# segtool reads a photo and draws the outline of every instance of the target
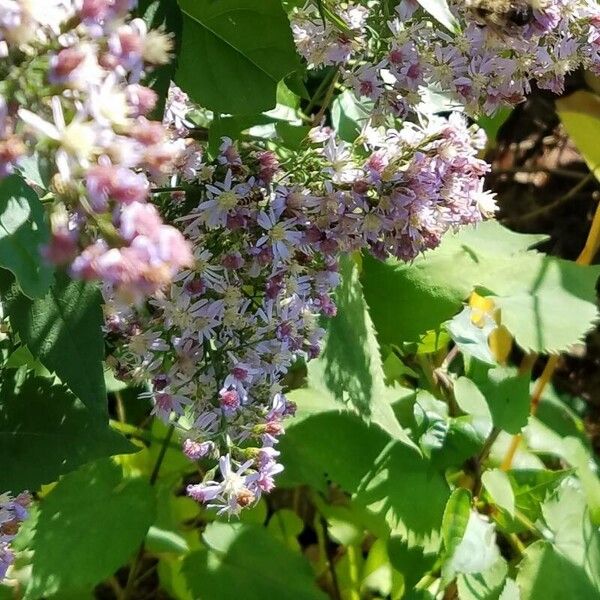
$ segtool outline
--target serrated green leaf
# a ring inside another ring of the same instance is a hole
[[[58,476],[76,469],[84,463],[111,455],[135,452],[137,448],[110,428],[106,422],[90,411],[63,386],[52,384],[50,379],[29,376],[24,382],[17,384],[11,372],[4,372],[0,389],[0,455],[8,458],[0,471],[0,489],[19,492],[25,489],[36,490],[42,485],[56,480]]]
[[[326,491],[328,481],[333,481],[350,493],[354,492],[363,478],[372,468],[374,462],[390,439],[380,428],[367,424],[356,415],[335,410],[330,410],[299,419],[295,419],[286,425],[286,435],[282,437],[278,446],[285,469],[279,477],[280,484],[286,486],[309,484],[319,490]],[[290,394],[290,398],[297,402],[300,409],[304,406],[302,398],[310,394],[317,403],[322,395],[313,390],[299,390]],[[357,444],[361,449],[360,453],[356,452]]]
[[[492,295],[502,311],[502,320],[522,347],[539,352],[559,352],[578,342],[597,319],[595,284],[600,272],[600,266],[587,267],[526,249],[543,237],[511,233],[497,223],[491,221],[474,228],[468,227],[453,235],[446,235],[438,249],[427,252],[409,265],[392,260],[381,263],[365,259],[362,277],[366,300],[372,308],[372,318],[381,344],[400,344],[405,341],[417,341],[419,336],[431,329],[435,329],[462,308],[464,302],[473,290],[481,289]]]
[[[336,292],[337,315],[327,323],[327,331],[320,356],[308,365],[308,383],[313,389],[332,396],[346,409],[354,411],[367,421],[378,425],[393,438],[416,449],[415,445],[394,415],[391,403],[402,395],[402,388],[385,386],[385,378],[378,345],[354,261],[347,256],[340,261],[341,284]]]
[[[520,266],[515,268],[528,270],[528,276],[519,277],[521,290],[515,288],[508,296],[502,291],[497,291],[496,303],[502,311],[502,322],[509,330],[522,348],[539,352],[560,352],[568,349],[574,344],[582,340],[587,331],[592,327],[598,318],[595,287],[600,271],[599,267],[581,266],[569,261],[540,255],[532,255]]]
[[[138,548],[154,518],[154,494],[148,483],[141,480],[124,479],[120,468],[110,461],[100,461],[84,467],[64,477],[40,504],[39,516],[31,546],[33,557],[31,578],[25,598],[32,600],[54,594],[63,590],[75,589],[98,583],[115,572]]]
[[[276,105],[277,83],[286,76],[300,68],[300,61],[296,51],[287,17],[279,0],[262,0],[258,3],[251,0],[178,0],[184,17],[182,45],[176,77],[177,83],[197,102],[204,107],[220,114],[256,114],[272,108]]]
[[[434,553],[424,553],[423,549],[417,546],[411,546],[402,538],[397,536],[393,536],[389,539],[387,547],[390,561],[394,568],[403,575],[406,590],[411,590],[426,573],[432,569],[438,556]]]
[[[21,294],[4,270],[0,275],[0,287],[4,311],[9,317],[12,327],[33,354],[49,370],[56,373],[62,382],[91,410],[107,416],[107,402],[103,370],[104,344],[102,329],[103,321],[100,291],[95,285],[81,281],[73,281],[61,273],[57,273],[56,280],[46,295],[42,298],[31,300]]]
[[[236,600],[242,597],[246,600],[263,600],[267,597],[280,598],[288,597],[300,600],[325,600],[326,596],[315,584],[310,566],[303,556],[290,550],[282,543],[268,534],[263,527],[246,524],[229,524],[216,522],[209,525],[202,536],[207,548],[191,554],[185,559],[183,571],[194,598],[209,598],[213,600]]]
[[[442,519],[450,491],[444,477],[430,463],[402,444],[397,443],[383,451],[373,464],[369,476],[365,478],[355,497],[357,502],[385,518],[394,533],[402,536],[410,546],[421,545],[425,552],[437,551],[440,547]]]
[[[0,180],[0,266],[9,270],[14,274],[23,293],[30,298],[42,297],[47,293],[52,281],[53,270],[40,255],[40,247],[49,241],[50,231],[44,209],[35,191],[25,184],[19,175],[11,175]]]

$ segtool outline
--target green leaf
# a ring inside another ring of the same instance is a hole
[[[297,538],[304,528],[304,523],[300,517],[291,509],[282,509],[275,512],[271,517],[267,526],[267,531],[275,538],[280,540],[291,550],[296,551],[300,551],[300,545]]]
[[[331,117],[333,126],[339,136],[344,140],[350,143],[354,142],[361,132],[365,124],[372,115],[373,107],[373,103],[360,102],[350,90],[346,90],[335,98],[331,107]]]
[[[486,399],[474,382],[466,377],[460,377],[455,381],[454,388],[454,393],[456,401],[460,409],[471,417],[471,421],[475,430],[482,439],[486,439],[490,433],[492,428],[492,416]]]
[[[403,538],[396,536],[391,536],[388,542],[388,552],[390,561],[394,568],[402,574],[406,590],[411,590],[426,573],[432,569],[436,561],[437,557],[435,553],[424,553],[423,548],[417,546],[411,547]]]
[[[412,450],[401,444],[397,443],[385,449],[372,465],[371,475],[364,480],[355,497],[356,501],[385,518],[395,534],[403,536],[410,546],[421,545],[425,552],[435,551],[440,547],[442,519],[450,492],[443,475],[433,468],[430,463],[419,456]]]
[[[278,82],[301,67],[294,44],[288,19],[279,0],[269,0],[178,0],[184,16],[182,46],[176,78],[177,83],[200,105],[217,113],[242,114],[260,113],[275,107]]]
[[[595,174],[596,178],[600,178],[600,150],[597,143],[597,139],[600,134],[600,97],[596,94],[583,90],[579,90],[564,98],[557,99],[556,105],[558,114],[567,132],[579,150],[591,171]]]
[[[43,298],[31,300],[21,295],[5,272],[0,274],[0,286],[4,311],[9,317],[11,325],[34,356],[38,358],[46,368],[55,373],[88,408],[103,415],[107,415],[107,402],[103,369],[104,345],[102,329],[103,321],[100,290],[94,285],[81,281],[70,280],[65,274],[58,273],[54,284]]]
[[[500,558],[499,550],[496,544],[495,525],[472,509],[469,515],[467,524],[462,538],[443,567],[444,580],[449,581],[458,573],[469,574],[485,572],[493,566]]]
[[[436,286],[432,289],[428,289],[418,281],[411,280],[412,271],[403,263],[390,260],[382,262],[365,253],[363,257],[363,268],[361,272],[361,282],[363,286],[365,298],[370,308],[370,314],[376,329],[378,341],[382,345],[399,345],[403,342],[417,342],[425,332],[436,329],[455,314],[461,305],[463,294],[456,300],[456,294],[447,292],[442,285]],[[417,258],[415,263],[421,259]]]
[[[511,233],[496,222],[489,221],[474,228],[468,226],[455,235],[446,235],[439,248],[425,253],[410,264],[388,259],[384,264],[365,258],[362,279],[367,302],[372,309],[372,318],[381,344],[400,344],[405,341],[417,341],[420,335],[437,327],[461,310],[464,301],[474,289],[480,289],[492,295],[495,302],[502,310],[502,321],[524,349],[540,352],[557,352],[567,349],[582,338],[597,319],[595,284],[600,272],[600,266],[587,267],[526,249],[543,237]]]
[[[541,600],[562,600],[566,598],[583,599],[600,597],[600,536],[597,529],[591,524],[583,493],[570,485],[563,485],[558,492],[544,503],[543,510],[544,520],[553,533],[552,542],[544,541],[537,541],[527,549],[520,565],[517,580],[524,599]]]
[[[506,472],[499,469],[492,469],[483,473],[482,478],[482,483],[494,504],[507,511],[510,516],[514,518],[515,510],[515,495],[511,486],[510,480]]]
[[[500,600],[507,583],[508,568],[505,560],[501,559],[484,572],[476,574],[460,574],[457,578],[457,582],[458,596],[460,600]]]
[[[579,439],[571,437],[567,437],[562,441],[563,451],[566,459],[576,470],[586,496],[591,518],[594,524],[600,524],[600,482],[596,469],[591,468],[595,461]]]
[[[578,265],[570,261],[539,255],[532,255],[523,260],[522,264],[515,267],[519,274],[519,281],[511,291],[508,286],[493,286],[498,296],[495,301],[502,311],[502,322],[509,330],[522,348],[539,352],[560,352],[568,349],[574,344],[582,340],[587,331],[594,325],[598,317],[595,287],[600,271],[598,266],[591,267]]]
[[[489,141],[495,142],[499,131],[503,125],[505,123],[512,113],[513,109],[508,107],[501,107],[491,115],[480,115],[477,119],[477,123],[485,132]]]
[[[599,597],[600,589],[594,586],[582,572],[580,568],[571,562],[554,548],[551,543],[540,540],[528,547],[520,564],[517,582],[521,591],[521,598],[528,600],[540,600],[591,599]]]
[[[17,168],[20,174],[28,185],[34,185],[46,191],[50,186],[51,180],[56,167],[49,158],[41,155],[35,150],[32,154],[23,156],[18,160]]]
[[[0,489],[19,492],[25,489],[36,490],[42,485],[56,480],[58,476],[76,469],[84,463],[111,455],[135,452],[136,448],[91,412],[62,385],[53,385],[49,379],[30,376],[21,383],[15,383],[14,373],[4,372],[0,389],[0,455],[12,458],[7,460],[0,471]]]
[[[32,599],[50,595],[65,589],[81,588],[101,581],[112,574],[131,557],[143,539],[154,517],[155,503],[153,490],[144,480],[124,479],[120,468],[110,461],[100,461],[84,467],[64,477],[40,504],[39,516],[31,546],[33,557],[31,578],[25,598]]]
[[[461,352],[469,355],[485,363],[493,365],[497,363],[491,351],[488,341],[489,336],[496,327],[495,323],[492,318],[487,318],[486,323],[483,327],[479,327],[472,322],[472,311],[470,307],[465,307],[459,314],[445,324],[446,329]]]
[[[446,0],[417,0],[419,4],[441,24],[451,32],[456,32],[460,31],[460,25],[450,10]]]
[[[326,491],[329,480],[335,482],[350,494],[356,491],[362,479],[372,468],[375,461],[390,439],[380,428],[367,424],[356,415],[348,412],[342,412],[335,406],[327,410],[304,417],[300,415],[286,424],[286,435],[281,438],[278,448],[281,452],[281,461],[286,466],[279,479],[280,485],[287,486],[309,484],[319,490]],[[306,400],[318,403],[323,396],[316,391],[302,389],[291,393],[289,397],[297,403],[300,412],[304,408]],[[361,449],[360,453],[355,452],[357,447]]]
[[[146,536],[146,548],[153,553],[165,553],[186,554],[190,551],[186,539],[176,532],[154,526],[150,526]]]
[[[308,385],[316,390],[333,397],[348,409],[356,412],[367,421],[378,425],[392,437],[416,449],[415,444],[397,421],[390,403],[402,395],[401,388],[387,387],[377,341],[358,277],[357,267],[351,258],[345,256],[340,262],[340,272],[343,280],[336,292],[337,315],[328,322],[326,335],[320,356],[308,365]]]
[[[463,488],[457,488],[452,493],[449,498],[445,508],[442,522],[442,536],[444,541],[444,545],[447,555],[451,556],[454,551],[461,541],[465,533],[471,512],[471,495],[469,491]]]
[[[25,184],[22,178],[16,175],[12,175],[0,180],[0,267],[8,269],[14,274],[21,289],[26,296],[33,298],[44,296],[47,292],[52,281],[53,270],[40,255],[40,246],[48,242],[50,237],[50,231],[44,209],[35,191]]]
[[[283,543],[269,535],[262,527],[242,523],[230,524],[216,522],[207,526],[202,538],[208,548],[189,555],[185,560],[183,570],[190,590],[195,598],[210,598],[210,600],[237,600],[242,597],[246,600],[263,600],[267,598],[294,598],[294,600],[325,600],[327,596],[316,586],[309,563],[300,555],[288,549]]]
[[[518,434],[527,423],[530,410],[529,379],[526,375],[518,373],[517,369],[510,367],[498,367],[487,370],[482,368],[483,373],[473,377],[477,386],[486,399],[495,426],[512,434]]]
[[[542,511],[545,522],[554,534],[553,547],[572,563],[580,568],[583,575],[589,579],[596,589],[600,592],[600,533],[597,527],[592,524],[584,494],[579,490],[564,484],[556,494],[547,500],[542,507]]]
[[[557,471],[526,469],[512,470],[507,473],[514,493],[516,509],[534,523],[541,515],[541,508],[546,499],[553,493],[564,479],[571,471],[565,470]]]

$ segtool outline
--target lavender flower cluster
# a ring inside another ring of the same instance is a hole
[[[354,146],[338,140],[327,128],[313,129],[299,152],[282,165],[273,151],[237,145],[225,138],[214,161],[205,162],[202,149],[188,142],[188,157],[180,176],[190,182],[200,199],[189,207],[186,199],[176,196],[182,207],[177,221],[194,246],[194,267],[183,271],[163,297],[151,300],[149,315],[145,317],[107,296],[107,332],[121,341],[111,359],[120,374],[151,381],[155,414],[181,429],[185,438],[183,449],[188,458],[208,464],[203,482],[188,487],[191,497],[234,515],[274,487],[274,476],[282,470],[276,447],[285,419],[295,408],[285,397],[284,377],[296,359],[317,357],[323,332],[318,317],[336,314],[332,293],[338,283],[339,254],[366,248],[379,257],[392,255],[409,260],[427,248],[436,246],[444,232],[461,224],[479,221],[495,209],[492,195],[482,191],[482,177],[489,167],[475,155],[483,140],[458,114],[449,119],[433,118],[421,126],[406,124],[400,130],[367,128]],[[168,114],[173,129],[186,130],[181,92],[172,91]]]
[[[4,578],[8,569],[14,561],[14,555],[10,548],[10,543],[15,537],[18,532],[20,525],[26,518],[28,513],[27,509],[31,501],[31,497],[28,492],[23,492],[13,498],[9,493],[0,494],[0,581]]]
[[[53,263],[69,266],[73,277],[109,281],[132,301],[163,288],[181,267],[192,263],[190,249],[179,231],[163,222],[157,210],[146,202],[150,189],[147,173],[156,181],[165,179],[182,148],[181,140],[173,141],[159,122],[150,121],[146,116],[156,105],[156,93],[141,84],[146,68],[168,62],[171,41],[164,33],[148,30],[141,19],[128,19],[128,13],[136,2],[128,0],[10,0],[0,4],[0,176],[13,172],[24,155],[33,151],[49,159],[56,172],[50,187],[56,200],[51,213],[52,240],[45,250],[45,257]]]
[[[470,114],[490,114],[500,107],[514,105],[522,101],[531,90],[532,81],[540,88],[559,93],[563,91],[566,75],[582,66],[600,73],[600,7],[595,0],[546,0],[543,9],[534,11],[532,21],[522,26],[513,25],[506,33],[476,22],[464,1],[450,0],[449,6],[461,26],[461,32],[450,32],[437,22],[414,0],[402,0],[383,27],[378,17],[385,8],[375,4],[370,15],[363,5],[348,3],[340,15],[341,23],[323,21],[316,8],[311,5],[293,15],[292,27],[298,49],[311,65],[337,65],[357,96],[373,100],[380,115],[392,114],[401,117],[417,109],[426,88],[446,93],[457,104],[465,107]]]

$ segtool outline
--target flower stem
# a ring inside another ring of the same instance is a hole
[[[138,569],[144,554],[144,543],[143,540],[131,565],[125,589],[121,600],[129,600],[135,588],[136,577]],[[158,478],[159,472],[174,432],[175,426],[171,424],[162,443],[160,450],[152,471],[149,482],[151,486],[154,486]]]

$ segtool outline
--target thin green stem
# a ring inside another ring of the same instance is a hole
[[[134,559],[131,565],[125,589],[122,598],[124,600],[129,600],[135,588],[136,578],[137,572],[145,551],[144,542],[142,542]],[[158,478],[159,472],[175,429],[175,425],[170,425],[169,429],[163,441],[157,458],[152,471],[149,482],[151,486],[154,486]]]
[[[332,101],[334,94],[336,85],[338,81],[340,75],[339,68],[336,68],[334,75],[330,83],[319,111],[315,116],[313,120],[313,125],[317,126],[320,122]]]
[[[311,110],[318,104],[320,99],[324,94],[331,84],[331,82],[335,77],[338,72],[338,68],[333,68],[323,79],[320,83],[315,92],[304,111],[307,116],[310,116]]]

